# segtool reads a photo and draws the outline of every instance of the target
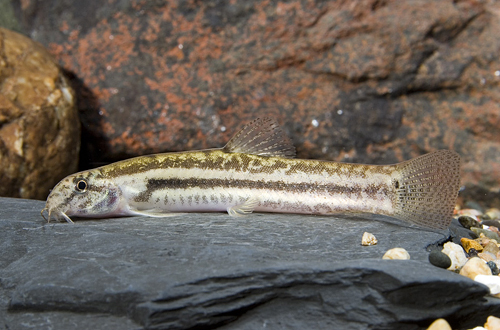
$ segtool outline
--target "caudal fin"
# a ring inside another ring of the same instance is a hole
[[[396,189],[395,211],[394,216],[419,225],[432,228],[442,229],[446,229],[449,225],[452,219],[453,212],[456,202],[460,185],[460,157],[456,152],[449,150],[439,150],[396,165],[398,168],[399,178],[394,181],[394,185]]]

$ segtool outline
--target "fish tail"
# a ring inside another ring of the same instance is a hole
[[[439,150],[396,165],[397,167],[398,178],[393,178],[393,184],[396,189],[394,205],[394,216],[418,225],[438,229],[445,229],[450,225],[460,186],[460,157],[456,152],[449,150]]]

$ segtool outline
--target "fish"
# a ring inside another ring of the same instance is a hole
[[[460,186],[460,156],[452,150],[439,150],[400,163],[389,165],[370,165],[309,159],[297,159],[295,148],[290,139],[274,119],[265,117],[253,120],[234,135],[224,147],[204,150],[162,153],[135,157],[70,175],[60,181],[51,191],[41,212],[47,223],[51,220],[73,222],[71,217],[84,218],[111,218],[125,216],[169,217],[188,212],[226,212],[231,216],[244,216],[254,212],[324,215],[347,213],[368,213],[385,215],[420,226],[436,229],[446,229],[451,222]]]

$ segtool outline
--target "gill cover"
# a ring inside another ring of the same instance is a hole
[[[53,218],[58,221],[63,220],[68,222],[72,222],[70,216],[85,217],[100,217],[114,214],[119,208],[122,198],[121,190],[115,185],[100,174],[99,170],[91,170],[74,174],[67,177],[57,184],[49,195],[47,199],[45,207],[42,211],[42,216],[49,222]],[[49,213],[46,219],[43,212]]]

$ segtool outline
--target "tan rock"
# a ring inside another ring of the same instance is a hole
[[[63,177],[77,170],[80,140],[80,123],[75,105],[74,93],[60,69],[52,57],[42,46],[27,37],[0,27],[0,196],[44,199],[52,187]]]
[[[488,330],[500,330],[500,318],[493,316],[489,316],[487,319],[486,324],[485,322],[484,327]]]
[[[378,241],[374,235],[372,233],[364,232],[363,237],[362,235],[362,240],[361,244],[364,246],[376,245],[378,242]]]
[[[461,238],[461,243],[465,251],[468,253],[471,248],[474,248],[476,251],[481,252],[483,249],[482,245],[476,241],[471,239],[465,238]]]
[[[382,258],[383,259],[403,260],[409,260],[410,258],[410,256],[408,252],[403,248],[394,248],[387,251]]]
[[[451,325],[450,327],[449,323],[444,319],[441,318],[436,320],[426,329],[429,330],[452,330]]]
[[[481,259],[477,257],[476,257],[469,259],[465,264],[460,271],[460,275],[462,275],[468,277],[473,280],[478,275],[492,275],[491,270],[485,262]]]

